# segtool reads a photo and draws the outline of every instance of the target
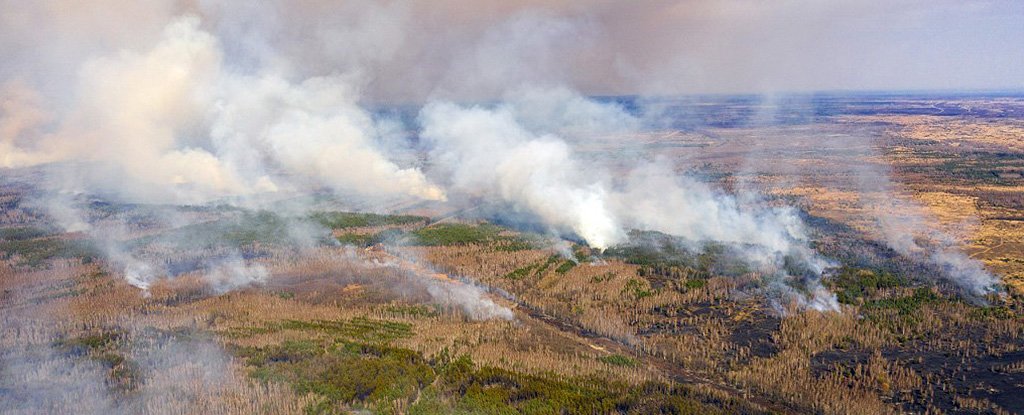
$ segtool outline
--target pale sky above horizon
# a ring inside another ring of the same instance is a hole
[[[561,85],[589,94],[758,93],[827,90],[983,90],[1024,88],[1024,1],[1006,0],[777,0],[661,0],[638,2],[560,0],[483,3],[470,0],[337,2],[314,0],[252,2],[205,0],[94,1],[44,0],[32,2],[0,0],[4,13],[0,14],[0,83],[17,81],[51,94],[67,88],[86,61],[150,49],[167,23],[184,14],[196,15],[221,46],[224,64],[240,72],[276,71],[298,79],[342,73],[353,74],[364,100],[392,102],[421,101],[433,98],[494,98],[519,85]]]

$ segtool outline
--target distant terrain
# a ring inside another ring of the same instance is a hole
[[[582,159],[617,173],[634,160],[664,158],[674,171],[692,176],[719,192],[751,198],[757,206],[792,208],[807,227],[810,246],[830,263],[820,280],[839,305],[837,311],[815,310],[778,291],[811,292],[813,278],[781,288],[764,270],[737,259],[746,246],[702,241],[647,229],[630,229],[626,242],[595,250],[581,236],[553,234],[532,218],[499,214],[484,200],[477,205],[399,200],[374,210],[333,192],[297,195],[249,206],[231,203],[192,205],[123,203],[102,194],[70,194],[65,201],[92,230],[70,228],[38,186],[59,171],[59,164],[0,171],[0,413],[85,412],[115,408],[138,414],[158,406],[174,413],[386,413],[419,414],[767,413],[878,414],[887,413],[1024,414],[1024,96],[1017,94],[954,94],[866,93],[797,95],[780,97],[708,96],[651,98],[603,97],[597,100],[646,111],[651,128],[569,142]],[[958,279],[976,261],[1003,283],[996,291],[981,291]],[[793,260],[781,259],[787,275],[811,275]],[[418,109],[378,108],[411,119]]]

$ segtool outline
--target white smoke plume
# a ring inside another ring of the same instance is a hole
[[[168,272],[159,259],[139,254],[123,246],[126,232],[115,228],[126,223],[94,227],[68,195],[96,195],[117,201],[178,204],[231,203],[241,205],[255,204],[268,194],[289,195],[323,189],[354,197],[370,205],[392,199],[444,200],[444,192],[427,180],[415,166],[401,166],[387,157],[388,149],[380,148],[389,129],[358,104],[358,75],[345,73],[289,80],[287,71],[273,65],[243,70],[227,60],[224,41],[204,29],[198,16],[187,14],[170,19],[149,43],[84,57],[69,86],[72,98],[56,114],[42,110],[45,102],[34,89],[19,82],[7,82],[0,112],[0,164],[7,168],[54,162],[44,189],[50,194],[42,204],[67,232],[85,231],[94,239],[112,265],[123,272],[130,283],[143,289]],[[266,272],[240,262],[211,267],[207,278],[219,290],[266,278]],[[304,231],[290,226],[289,233]]]
[[[466,315],[475,320],[489,320],[494,319],[513,320],[514,316],[512,311],[508,308],[498,304],[488,297],[480,287],[466,283],[446,282],[435,282],[428,285],[427,290],[437,304],[452,305],[461,308]]]
[[[116,392],[110,387],[109,368],[87,356],[54,348],[51,343],[33,344],[20,344],[0,352],[0,412],[14,414],[49,413],[113,414],[166,413],[168,407],[175,407],[184,412],[208,411],[212,401],[252,388],[247,379],[237,375],[231,366],[231,356],[220,346],[207,340],[183,340],[176,336],[166,336],[155,339],[160,334],[137,331],[123,336],[136,338],[136,344],[123,350],[126,359],[131,361],[139,379],[137,388],[130,393]],[[9,318],[4,325],[19,326],[18,321]]]
[[[216,292],[221,293],[229,291],[236,288],[260,284],[266,281],[269,277],[269,272],[261,265],[257,263],[248,263],[241,258],[231,258],[217,264],[210,269],[205,276],[205,279],[210,282]]]
[[[25,3],[5,2],[0,24],[0,52],[11,58],[0,64],[0,165],[12,167],[53,163],[65,165],[63,178],[54,182],[49,191],[96,194],[124,201],[179,204],[231,203],[243,205],[270,194],[288,196],[326,189],[375,207],[395,199],[442,201],[453,195],[499,203],[513,212],[536,216],[557,233],[577,235],[599,250],[623,242],[631,228],[659,230],[692,240],[742,244],[750,263],[774,267],[793,257],[817,274],[825,263],[809,249],[803,227],[793,210],[758,207],[676,173],[669,162],[624,163],[626,172],[599,167],[579,144],[595,137],[633,131],[644,123],[619,106],[586,98],[582,93],[680,92],[679,83],[718,77],[693,75],[698,65],[680,57],[704,57],[708,68],[717,68],[721,57],[747,54],[747,48],[705,50],[683,41],[711,26],[731,27],[729,19],[756,24],[758,14],[773,18],[727,44],[735,44],[809,9],[803,1],[792,2],[774,13],[729,2],[721,6],[682,7],[686,3],[628,7],[604,1],[589,5],[574,1],[468,6],[464,1],[448,0],[426,6],[408,1],[299,2],[159,1],[143,6],[107,0],[84,5],[60,0]],[[386,103],[429,100],[419,114],[419,131],[423,147],[391,137],[397,128],[364,105],[375,98]],[[812,8],[811,21],[853,9],[885,23],[888,9],[903,14],[905,7],[843,5]],[[969,273],[972,268],[954,256],[939,255],[937,265]],[[759,83],[759,71],[738,74],[726,67],[719,77]],[[493,99],[501,96],[505,103],[483,106],[454,103],[466,99]],[[141,285],[148,270],[125,257],[125,269],[135,269]],[[959,7],[944,1],[941,19]],[[426,149],[429,160],[420,160],[416,151]]]
[[[44,155],[37,153],[31,149],[24,148],[26,143],[20,142],[19,137],[32,134],[46,122],[50,116],[42,107],[41,96],[34,90],[21,82],[9,81],[0,87],[0,167],[14,167],[35,164],[46,161]]]
[[[874,197],[868,197],[867,202],[876,209],[877,224],[883,240],[887,245],[902,255],[937,267],[941,274],[933,277],[947,279],[971,296],[978,298],[999,291],[1000,280],[985,269],[980,262],[966,255],[955,239],[941,230],[924,211],[922,207],[910,200],[900,197],[895,191],[896,186],[890,182],[887,176],[879,172],[862,170],[861,175],[862,185],[869,189],[868,194],[878,194],[889,195],[884,200]]]
[[[363,256],[350,247],[343,248],[344,258],[348,263],[367,268],[386,268],[401,276],[405,276],[406,282],[412,286],[425,289],[434,304],[460,309],[468,318],[475,320],[489,320],[493,319],[514,320],[514,314],[511,309],[494,301],[483,287],[477,285],[470,281],[466,281],[435,271],[409,251],[400,249],[394,252],[375,252],[373,257]]]
[[[603,250],[625,241],[628,229],[654,230],[683,237],[696,243],[717,242],[746,247],[741,251],[753,265],[781,272],[787,257],[795,260],[819,276],[828,263],[809,248],[809,241],[803,224],[793,209],[773,209],[743,205],[735,198],[694,179],[676,174],[665,161],[641,162],[622,180],[614,180],[614,175],[595,164],[585,162],[566,140],[555,134],[543,132],[545,126],[534,123],[532,131],[517,116],[516,104],[500,104],[494,107],[464,106],[442,102],[428,104],[421,112],[422,136],[431,148],[431,159],[437,163],[435,173],[443,177],[451,194],[465,195],[469,198],[499,201],[514,211],[529,213],[561,234],[579,236],[595,249]],[[538,107],[562,108],[559,127],[567,131],[587,130],[593,123],[589,113],[627,114],[612,104],[600,104],[579,96],[560,93],[545,95]],[[838,309],[835,298],[814,279],[808,287],[812,295],[805,303],[817,309]],[[637,122],[627,118],[619,127],[628,128]],[[531,108],[531,101],[518,101],[519,108]],[[550,96],[560,101],[552,105]]]
[[[219,39],[201,29],[198,17],[185,15],[168,23],[159,41],[152,47],[88,59],[77,74],[76,99],[71,112],[61,119],[56,130],[38,136],[37,152],[6,151],[3,165],[20,166],[39,161],[75,161],[80,167],[70,186],[115,195],[127,200],[163,203],[201,203],[227,196],[242,196],[279,191],[325,187],[340,192],[353,192],[367,198],[404,196],[433,200],[444,199],[442,190],[428,182],[416,168],[397,166],[374,144],[380,132],[371,116],[356,103],[359,98],[354,81],[344,74],[311,78],[294,83],[271,71],[243,74],[226,64]],[[31,109],[31,98],[20,92],[5,101],[1,146],[14,147],[16,137],[43,117]]]
[[[505,201],[514,208],[538,215],[549,225],[565,232],[574,232],[596,248],[604,249],[624,239],[625,234],[607,204],[607,189],[602,182],[608,178],[593,177],[574,156],[571,148],[564,140],[552,135],[536,135],[521,127],[509,108],[462,107],[451,103],[430,103],[421,112],[422,136],[433,147],[431,155],[451,191],[491,200]]]
[[[943,227],[924,207],[914,201],[908,190],[892,177],[889,165],[876,162],[887,158],[876,132],[865,133],[845,131],[841,134],[810,133],[798,127],[768,127],[768,137],[761,139],[751,139],[746,156],[746,164],[738,175],[738,187],[754,186],[744,178],[755,178],[765,174],[783,178],[787,183],[781,186],[800,186],[801,181],[818,182],[823,177],[828,177],[829,186],[841,190],[848,189],[857,195],[859,205],[864,211],[864,216],[856,219],[864,221],[866,237],[877,240],[914,263],[925,265],[931,268],[924,277],[930,279],[944,279],[954,284],[970,297],[977,299],[987,294],[999,291],[999,278],[984,269],[982,263],[967,256],[963,251],[960,240],[943,231]],[[798,114],[808,117],[814,105],[808,97],[784,97],[768,95],[761,98],[760,109],[751,122],[768,126],[777,125],[776,119],[781,116]],[[783,163],[767,164],[763,161],[775,152],[788,151],[795,146],[790,141],[803,141],[806,146],[806,140],[813,140],[813,146],[822,159],[835,159],[822,170],[808,170],[804,167]]]

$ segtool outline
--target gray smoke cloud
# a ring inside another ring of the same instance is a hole
[[[786,91],[800,90],[1020,88],[1024,51],[1014,40],[1023,37],[1024,5],[1012,0],[961,1],[957,0],[857,1],[787,0],[769,3],[746,0],[701,1],[673,0],[639,4],[602,0],[525,0],[498,3],[461,0],[441,0],[429,2],[360,0],[341,2],[317,0],[247,2],[234,0],[153,0],[142,3],[119,0],[101,0],[84,3],[66,0],[3,1],[0,19],[0,51],[6,59],[0,67],[0,79],[24,78],[46,96],[47,108],[68,108],[66,93],[80,63],[91,57],[152,46],[169,20],[186,13],[202,18],[203,28],[221,41],[225,59],[243,74],[266,68],[293,81],[339,72],[358,74],[363,95],[373,100],[393,102],[423,101],[436,95],[447,99],[496,98],[514,83],[571,84],[585,94],[661,94]]]
[[[444,199],[443,191],[429,183],[417,169],[395,165],[375,145],[378,129],[370,115],[358,105],[353,83],[344,75],[310,78],[294,84],[275,74],[237,75],[223,64],[223,53],[217,38],[200,29],[198,17],[186,16],[173,19],[164,29],[161,39],[151,48],[141,51],[123,51],[115,56],[93,58],[82,64],[74,110],[63,119],[55,132],[41,136],[36,151],[13,151],[5,158],[8,168],[40,161],[73,161],[80,164],[77,180],[65,185],[118,196],[126,200],[162,203],[201,203],[224,197],[320,187],[372,197],[406,196],[434,200]],[[21,131],[28,110],[20,110],[5,119],[13,132]]]
[[[356,274],[362,273],[367,269],[387,270],[402,283],[389,288],[393,291],[408,288],[425,291],[433,304],[459,310],[468,318],[474,320],[489,320],[493,319],[514,320],[514,314],[511,309],[495,301],[492,295],[488,293],[488,289],[471,281],[438,272],[427,263],[408,250],[393,246],[387,252],[379,251],[365,256],[352,247],[345,247],[340,250],[343,254],[328,260],[342,268],[354,268]]]
[[[1000,290],[1000,279],[986,270],[981,262],[971,258],[963,252],[962,240],[944,231],[942,225],[922,206],[913,200],[910,190],[901,185],[891,174],[889,164],[877,162],[886,158],[885,143],[876,129],[849,124],[837,130],[778,125],[775,120],[780,115],[812,111],[813,105],[806,97],[785,97],[769,95],[762,97],[752,123],[763,126],[764,138],[742,138],[741,151],[745,152],[745,165],[739,169],[736,186],[742,194],[746,189],[757,187],[756,178],[771,176],[781,179],[780,187],[797,187],[809,183],[824,184],[841,192],[847,191],[856,196],[855,204],[863,212],[851,217],[867,238],[876,240],[913,262],[931,268],[925,278],[951,282],[969,297],[976,299]],[[775,154],[805,149],[809,146],[816,152],[814,169],[788,163],[764,163]]]
[[[109,373],[109,367],[79,350],[56,347],[50,343],[10,345],[0,353],[0,412],[11,414],[53,413],[110,414],[128,414],[209,411],[211,405],[225,405],[217,400],[248,389],[266,393],[266,386],[253,385],[233,371],[230,355],[220,346],[207,340],[179,340],[176,336],[143,331],[123,332],[122,337],[135,339],[135,344],[124,346],[120,351],[134,372],[137,384],[130,393],[115,391]],[[8,318],[3,322],[6,329],[26,329],[17,319]]]
[[[223,398],[245,392],[270,393],[272,388],[252,383],[233,367],[231,355],[220,345],[206,338],[153,328],[148,316],[119,317],[116,327],[103,324],[90,317],[77,318],[72,314],[82,312],[70,303],[39,298],[39,285],[75,278],[75,271],[47,270],[36,279],[12,278],[17,272],[6,269],[1,273],[8,281],[0,323],[0,414],[69,413],[92,414],[116,414],[224,412],[231,403]],[[258,411],[268,413],[281,413],[269,407]],[[274,405],[272,396],[259,404]]]
[[[741,246],[745,260],[762,268],[782,269],[785,261],[794,259],[817,276],[828,264],[809,248],[806,230],[793,209],[761,206],[676,172],[671,161],[623,162],[615,168],[598,166],[583,146],[639,130],[648,122],[619,106],[585,97],[605,93],[666,93],[707,89],[728,92],[730,84],[761,90],[901,84],[888,78],[849,83],[847,79],[822,79],[817,74],[847,71],[806,70],[794,77],[786,67],[822,67],[820,55],[799,51],[831,51],[848,44],[858,60],[882,43],[873,37],[849,39],[850,26],[825,27],[819,23],[837,15],[860,14],[875,28],[910,13],[926,26],[962,15],[974,18],[1021,14],[1017,8],[996,2],[972,8],[942,1],[935,13],[913,14],[913,7],[843,1],[828,5],[796,0],[771,8],[739,0],[716,4],[671,2],[643,5],[566,1],[484,5],[448,0],[427,5],[406,1],[302,2],[158,1],[143,5],[106,0],[87,4],[55,0],[26,3],[6,0],[0,27],[0,51],[7,59],[0,66],[0,167],[61,166],[46,190],[55,195],[91,194],[127,202],[250,206],[324,190],[375,209],[394,201],[443,201],[451,197],[493,202],[516,214],[532,214],[555,233],[578,236],[599,250],[624,242],[630,229],[659,230],[699,243],[709,241]],[[106,254],[140,287],[167,270],[94,231],[93,236],[111,241]],[[425,102],[413,125],[378,115],[368,103]],[[260,281],[263,274],[230,261],[210,267],[213,281]],[[939,248],[931,261],[954,272],[977,275],[977,265]],[[70,231],[91,229],[89,220],[77,220],[71,208],[54,203],[49,210]],[[816,308],[834,308],[835,302],[812,280],[807,302]],[[794,19],[827,32],[828,36],[806,36]],[[416,131],[422,143],[404,139],[405,129]],[[474,105],[465,101],[498,99],[498,103]],[[808,45],[797,39],[830,40]],[[792,85],[783,79],[809,79]],[[988,38],[973,31],[968,39]]]
[[[144,290],[185,262],[186,274],[201,277],[217,293],[271,281],[273,268],[236,249],[219,249],[200,259],[185,255],[175,245],[191,242],[183,237],[139,247],[133,243],[155,232],[210,225],[225,217],[157,211],[146,228],[132,212],[93,218],[81,205],[92,198],[146,204],[228,206],[271,210],[285,218],[285,237],[300,247],[314,244],[323,230],[288,218],[301,217],[313,207],[300,198],[323,190],[356,205],[376,211],[396,201],[496,205],[502,215],[534,218],[552,233],[581,239],[599,251],[628,241],[630,229],[653,230],[675,235],[692,244],[721,243],[766,277],[768,295],[816,310],[838,310],[835,296],[820,284],[821,273],[831,264],[811,248],[807,230],[796,209],[761,204],[754,195],[728,193],[678,170],[675,159],[594,161],[603,140],[622,139],[655,121],[590,95],[839,88],[1020,86],[1021,49],[1008,43],[1023,36],[1019,22],[1024,12],[1016,3],[994,1],[969,5],[942,0],[926,13],[914,10],[925,3],[784,1],[770,6],[750,1],[698,2],[526,1],[513,3],[377,1],[120,1],[0,1],[0,168],[45,166],[52,172],[39,202],[65,231],[86,233],[130,283]],[[181,392],[192,397],[224,384],[229,360],[215,345],[173,343],[131,352],[146,369],[172,377],[152,378],[135,401],[113,402],[98,389],[103,380],[94,364],[60,361],[50,350],[33,357],[30,351],[0,352],[9,365],[5,377],[32,375],[0,408],[33,411],[77,401],[85,412],[126,412],[172,400],[165,392],[189,379],[196,389]],[[426,293],[432,303],[457,309],[472,319],[514,319],[514,313],[477,285],[435,273],[425,266],[398,262],[371,263],[334,249],[340,260],[402,273],[394,290],[410,287]],[[973,295],[991,292],[995,279],[949,240],[919,227],[907,231],[880,220],[887,242],[899,252],[933,263]],[[408,118],[381,116],[378,103],[416,106]],[[864,16],[854,23],[833,24],[834,16]],[[46,384],[64,373],[73,375],[47,390]],[[927,244],[908,236],[917,233],[938,241]],[[947,34],[913,27],[951,27]]]
[[[976,298],[999,291],[1001,284],[999,278],[987,271],[981,263],[965,254],[956,238],[942,231],[940,227],[924,210],[921,206],[906,197],[900,195],[896,184],[892,182],[886,172],[870,169],[865,166],[856,171],[864,194],[868,195],[863,202],[873,210],[878,230],[886,244],[899,253],[908,257],[937,267],[941,274],[934,277],[945,279],[953,283],[967,294]]]
[[[795,210],[790,208],[763,208],[753,204],[745,205],[738,199],[692,178],[674,172],[669,162],[663,160],[647,161],[633,166],[623,179],[597,165],[584,161],[566,139],[546,129],[556,125],[559,130],[573,132],[586,131],[595,127],[595,113],[602,122],[621,121],[611,128],[597,126],[602,131],[625,132],[640,123],[616,104],[603,104],[560,90],[553,93],[518,96],[516,101],[492,106],[464,106],[443,102],[427,104],[419,115],[423,128],[421,135],[431,147],[431,160],[436,161],[434,174],[441,176],[449,192],[473,200],[498,201],[512,211],[530,213],[560,234],[579,236],[595,249],[603,250],[626,241],[629,229],[653,230],[679,236],[695,243],[716,242],[745,247],[740,251],[747,261],[759,268],[782,272],[787,258],[798,261],[818,276],[830,264],[809,248],[809,237]],[[838,309],[837,301],[815,279],[808,285],[812,296],[803,301],[809,306],[823,310]],[[529,108],[557,108],[555,123],[537,123]]]
[[[10,101],[6,145],[15,150],[5,161],[9,167],[56,161],[73,164],[53,186],[61,192],[109,195],[122,200],[151,203],[194,204],[228,201],[237,204],[268,194],[297,194],[323,188],[362,200],[416,199],[444,201],[449,193],[496,202],[516,212],[536,216],[556,233],[578,236],[601,250],[626,241],[629,228],[659,230],[699,243],[708,241],[749,245],[741,251],[753,264],[781,269],[782,259],[796,257],[819,275],[824,262],[807,248],[806,236],[792,211],[751,207],[694,179],[676,174],[667,161],[633,165],[624,179],[611,171],[595,167],[574,147],[596,136],[613,136],[636,131],[644,122],[617,105],[598,102],[551,81],[571,77],[573,61],[561,57],[566,48],[594,49],[604,34],[600,18],[568,14],[564,8],[509,10],[473,40],[448,39],[466,46],[434,84],[431,96],[455,97],[502,94],[504,103],[491,106],[468,106],[445,100],[428,101],[419,114],[421,146],[427,151],[431,168],[427,172],[393,155],[416,151],[386,137],[395,128],[360,106],[361,90],[380,82],[378,73],[412,44],[410,6],[401,3],[334,9],[318,3],[283,20],[250,8],[214,2],[193,7],[169,7],[165,25],[158,31],[145,24],[150,44],[137,43],[83,57],[70,86],[74,96],[45,129],[32,94],[22,92]],[[167,267],[119,245],[121,238],[93,233],[103,241],[104,251],[134,285],[145,288]],[[264,280],[264,273],[236,261],[210,265],[209,280],[217,284]],[[265,24],[270,28],[292,27],[309,19],[312,42],[288,35],[278,40],[249,24]],[[323,53],[309,65],[333,68],[330,74],[300,67],[297,58]],[[314,15],[317,10],[342,22],[332,26]]]

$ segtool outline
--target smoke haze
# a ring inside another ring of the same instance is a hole
[[[1021,50],[994,39],[1022,30],[1011,23],[1024,12],[1015,2],[939,2],[923,12],[916,3],[786,1],[775,6],[739,0],[716,3],[681,1],[628,6],[612,2],[583,3],[571,1],[484,5],[453,0],[426,5],[410,2],[320,2],[155,1],[144,6],[110,1],[81,4],[55,0],[27,3],[5,1],[0,50],[8,58],[0,67],[0,165],[5,167],[50,166],[47,209],[69,231],[86,231],[104,242],[104,253],[140,288],[167,269],[122,247],[120,238],[98,231],[67,202],[85,194],[127,202],[190,205],[222,203],[249,207],[325,190],[376,211],[396,202],[450,202],[456,208],[483,201],[500,207],[503,214],[530,217],[556,235],[579,238],[600,251],[626,241],[630,229],[657,230],[695,243],[715,242],[738,246],[746,261],[786,281],[809,278],[786,274],[784,263],[795,261],[811,272],[807,302],[817,309],[837,308],[816,280],[828,263],[810,248],[806,230],[795,209],[752,203],[757,197],[729,194],[682,173],[669,160],[637,160],[614,167],[596,164],[579,148],[596,139],[637,132],[661,121],[612,102],[587,97],[598,94],[640,94],[864,88],[1018,88]],[[265,271],[236,258],[209,265],[209,277],[224,289],[266,279]],[[980,59],[925,59],[932,67],[922,68],[913,55],[895,52],[922,46],[920,54],[937,57],[968,43]],[[942,248],[931,261],[955,273],[977,274],[979,266]],[[413,119],[392,119],[373,109],[378,103],[415,103],[420,109]],[[944,43],[924,29],[954,20],[959,22]],[[836,15],[860,15],[853,25],[826,25]],[[885,35],[899,34],[901,45],[878,42]]]
[[[41,214],[37,219],[66,233],[59,242],[90,242],[105,266],[128,282],[131,295],[158,295],[162,283],[179,282],[186,301],[262,285],[268,302],[289,294],[314,303],[341,290],[451,309],[468,320],[514,321],[525,312],[513,297],[461,276],[442,273],[395,241],[374,239],[393,229],[364,229],[368,250],[341,245],[330,227],[312,219],[315,213],[346,211],[393,213],[445,212],[451,218],[479,217],[551,238],[546,265],[511,271],[542,274],[557,278],[585,259],[599,263],[608,250],[643,242],[637,234],[662,233],[689,253],[703,254],[713,246],[742,266],[737,291],[757,293],[784,315],[788,310],[844,311],[822,278],[841,264],[815,249],[814,229],[792,200],[769,200],[752,184],[719,185],[686,159],[700,150],[683,145],[658,155],[608,151],[648,133],[681,133],[680,120],[657,100],[681,94],[752,94],[765,96],[764,108],[776,93],[831,90],[1024,89],[1024,2],[1005,0],[818,1],[814,0],[520,1],[412,0],[147,0],[0,0],[0,169],[31,177],[25,205]],[[211,404],[246,389],[272,403],[289,391],[275,383],[251,384],[232,371],[233,359],[218,343],[201,339],[185,340],[145,325],[144,307],[127,316],[117,351],[136,363],[145,380],[129,398],[110,393],[105,367],[62,348],[63,322],[51,314],[11,313],[0,316],[0,328],[14,335],[0,349],[0,412],[160,413],[169,402],[187,402],[181,413],[218,412]],[[872,218],[879,241],[901,256],[936,269],[970,298],[999,292],[999,279],[962,251],[952,236],[936,231],[918,205],[903,198],[888,172],[867,166],[841,171],[863,195],[861,208],[877,207]],[[646,307],[662,299],[641,300],[660,286],[623,301],[628,292],[605,287],[609,298]],[[767,144],[744,155],[750,171],[769,161]],[[608,326],[627,328],[615,338],[643,347],[630,324],[615,319]],[[683,307],[664,313],[678,322],[706,320]],[[815,145],[842,158],[842,143],[815,136]],[[727,330],[708,324],[691,334],[717,341]],[[753,344],[724,352],[760,361]],[[603,321],[614,313],[590,307],[585,318]],[[217,312],[179,316],[193,326]],[[590,347],[644,369],[630,358],[588,343]],[[29,301],[31,297],[5,291],[2,301]],[[298,408],[254,408],[251,412],[297,412]],[[770,124],[777,115],[767,110],[753,121]],[[802,166],[782,166],[786,177],[799,176]],[[423,230],[442,221],[414,218]],[[780,342],[773,333],[764,344]]]

